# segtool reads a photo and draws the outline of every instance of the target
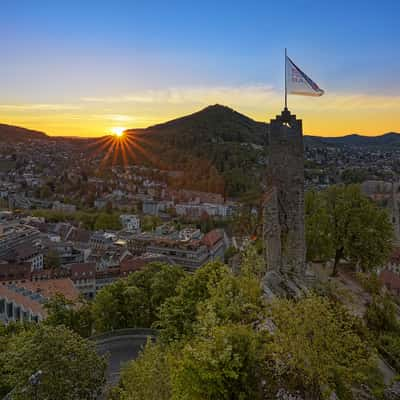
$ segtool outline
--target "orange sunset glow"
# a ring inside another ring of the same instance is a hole
[[[218,3],[221,9],[205,18],[206,2],[199,9],[187,2],[187,9],[178,11],[173,7],[136,7],[135,2],[121,1],[124,6],[90,7],[72,13],[73,6],[67,2],[54,2],[52,8],[29,1],[19,11],[19,2],[11,2],[3,9],[4,19],[11,22],[0,27],[5,42],[0,67],[0,122],[42,131],[52,136],[100,137],[111,133],[118,136],[113,130],[119,127],[130,129],[144,128],[189,114],[216,103],[225,105],[255,120],[267,122],[284,106],[284,49],[288,46],[288,54],[326,91],[322,97],[309,99],[302,96],[289,96],[288,108],[303,120],[304,134],[322,136],[341,136],[351,133],[373,136],[400,130],[400,81],[398,77],[400,58],[396,49],[398,36],[398,2],[389,1],[386,10],[380,2],[369,2],[366,8],[347,3],[342,7],[339,3],[323,2],[314,8],[297,7],[295,12],[285,3],[252,2],[253,6],[243,3],[225,10],[224,1]],[[118,26],[103,23],[112,14],[119,21]],[[313,30],[304,29],[304,18],[314,20]],[[285,22],[280,18],[271,18],[267,25],[263,17],[267,15],[285,15]],[[245,18],[246,26],[240,27],[247,12],[251,18]],[[202,29],[203,17],[210,28]],[[131,15],[136,15],[135,24],[131,24]],[[222,22],[221,12],[227,17]]]
[[[111,129],[112,134],[118,137],[122,137],[124,135],[124,131],[127,129],[123,127],[114,127],[112,128]]]
[[[112,134],[103,137],[89,144],[86,149],[89,158],[93,159],[98,158],[100,161],[100,168],[117,165],[127,166],[132,163],[148,162],[154,165],[159,165],[160,164],[156,157],[152,155],[153,151],[157,149],[157,143],[152,142],[145,138],[132,132],[126,133],[124,127],[115,127],[111,129]]]
[[[109,134],[119,135],[126,129],[146,127],[195,112],[208,105],[217,103],[226,105],[258,121],[269,121],[282,107],[282,94],[277,90],[261,86],[248,86],[244,87],[232,87],[185,89],[166,92],[162,91],[114,98],[84,99],[72,104],[18,104],[0,105],[0,122],[21,126],[42,131],[50,135],[93,137]],[[392,96],[331,93],[328,86],[325,96],[317,99],[295,96],[289,97],[289,108],[303,120],[305,134],[325,136],[339,136],[351,133],[359,133],[372,136],[391,131],[400,131],[400,96]],[[119,126],[122,121],[124,126]]]

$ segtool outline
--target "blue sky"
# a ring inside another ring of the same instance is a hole
[[[133,126],[143,126],[196,110],[208,103],[223,102],[258,119],[267,119],[279,111],[283,81],[283,51],[288,46],[289,56],[327,92],[322,101],[297,97],[289,102],[302,117],[306,116],[309,129],[316,134],[342,134],[356,130],[377,134],[387,130],[400,130],[400,118],[392,115],[399,105],[400,76],[399,25],[400,1],[238,1],[80,1],[3,0],[1,4],[0,45],[2,56],[0,66],[0,121],[44,129],[50,133],[99,135],[118,122]],[[333,120],[336,114],[343,115],[343,122],[333,131],[332,125],[322,122]],[[365,115],[377,117],[365,124]],[[357,111],[361,115],[358,123],[355,117]]]

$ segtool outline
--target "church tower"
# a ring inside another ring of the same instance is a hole
[[[304,154],[302,124],[301,120],[296,119],[296,115],[292,115],[286,107],[282,113],[270,122],[268,135],[269,149],[269,160],[267,168],[267,190],[265,198],[264,217],[264,236],[267,267],[267,271],[272,271],[295,278],[302,278],[305,274],[305,258],[306,252],[304,218]]]

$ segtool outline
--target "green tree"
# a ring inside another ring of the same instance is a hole
[[[374,296],[372,302],[368,306],[366,311],[365,318],[369,328],[373,331],[379,334],[392,331],[394,332],[398,331],[400,334],[400,324],[397,317],[397,306],[392,300],[390,296],[386,294],[381,296]]]
[[[224,257],[225,262],[227,262],[238,253],[238,251],[235,247],[231,246],[230,246],[225,250]]]
[[[2,356],[6,351],[8,343],[13,336],[31,329],[35,329],[36,325],[35,323],[27,323],[29,322],[21,323],[12,322],[6,325],[4,324],[0,324],[0,399],[7,395],[13,388],[8,376],[9,372],[6,368],[6,366],[3,362]]]
[[[186,336],[191,336],[194,331],[194,325],[198,316],[197,309],[199,304],[210,297],[210,288],[215,286],[221,281],[222,277],[229,274],[229,270],[226,266],[219,262],[211,262],[201,267],[193,274],[187,276],[178,283],[176,290],[176,295],[168,298],[161,306],[159,312],[159,319],[154,326],[161,330],[160,334],[161,340],[166,342],[177,341]]]
[[[144,270],[143,274],[150,274],[148,279],[150,283],[149,288],[150,295],[151,317],[153,322],[158,316],[158,310],[165,300],[176,294],[176,288],[179,283],[179,281],[187,275],[181,267],[177,266],[172,266],[160,263],[152,263],[148,269]],[[132,274],[130,277],[132,283],[137,284],[141,276],[140,272],[139,274]]]
[[[348,259],[364,270],[370,270],[384,263],[389,255],[392,248],[393,228],[386,211],[379,208],[371,201],[361,193],[359,187],[355,185],[348,186],[333,186],[321,193],[314,193],[306,197],[306,233],[309,259],[334,259],[333,275],[337,274],[337,268],[341,259]]]
[[[93,310],[96,330],[101,332],[116,329],[135,327],[150,327],[156,320],[159,307],[166,299],[175,295],[175,290],[178,283],[185,275],[181,268],[160,263],[152,263],[141,271],[134,272],[125,279],[120,279],[113,283],[105,287],[97,294],[93,304]]]
[[[168,343],[191,337],[200,329],[207,331],[210,327],[232,323],[254,324],[263,318],[264,305],[261,287],[257,275],[249,273],[235,276],[230,269],[220,262],[213,262],[207,264],[199,269],[193,274],[188,276],[180,281],[176,289],[177,295],[167,298],[160,308],[159,319],[155,324],[161,331],[161,341]]]
[[[251,236],[257,233],[258,226],[260,221],[257,214],[253,213],[253,206],[243,206],[237,210],[234,215],[232,221],[232,229],[234,234],[240,236]]]
[[[169,359],[171,353],[158,344],[154,344],[149,341],[144,350],[135,361],[126,364],[122,371],[119,386],[112,391],[110,399],[121,400],[170,400],[172,393],[171,381],[170,377],[171,371]]]
[[[113,209],[113,207],[112,202],[108,201],[105,206],[105,211],[110,214],[112,213]]]
[[[314,295],[300,300],[277,300],[265,306],[257,274],[258,268],[251,268],[251,256],[248,257],[249,268],[237,276],[221,263],[210,263],[179,281],[175,295],[166,298],[160,308],[158,325],[161,329],[161,339],[157,345],[149,344],[137,361],[128,364],[123,373],[120,386],[113,394],[112,399],[156,399],[159,391],[159,398],[175,400],[192,399],[275,399],[278,389],[284,389],[290,393],[299,392],[304,398],[325,399],[334,391],[343,399],[351,399],[351,389],[361,383],[371,383],[371,371],[377,372],[374,351],[363,324],[356,318],[352,317],[339,305]],[[395,349],[398,343],[385,337],[388,348]]]
[[[263,319],[265,309],[263,295],[259,280],[254,276],[243,275],[235,276],[230,272],[222,277],[215,285],[209,285],[208,289],[209,297],[201,302],[197,305],[197,322],[195,326],[196,331],[202,331],[207,332],[215,326],[220,326],[232,324],[237,324],[254,326]]]
[[[264,259],[262,255],[258,253],[257,249],[255,245],[249,245],[244,251],[242,255],[241,268],[241,274],[247,276],[251,276],[260,279],[263,277],[266,271],[266,264]]]
[[[267,364],[267,375],[270,379],[272,391],[282,387],[290,391],[300,391],[305,398],[320,399],[327,399],[334,390],[342,398],[348,398],[352,386],[362,383],[366,383],[368,370],[376,365],[375,356],[367,339],[361,335],[362,331],[359,322],[341,307],[322,297],[310,296],[299,301],[287,300],[276,300],[271,307],[271,318],[275,326],[272,341],[268,348]]]
[[[146,232],[151,231],[153,231],[157,226],[161,224],[162,221],[161,220],[158,216],[155,216],[145,215],[142,220],[141,225],[142,226],[142,230]]]
[[[63,296],[58,294],[45,304],[45,307],[48,313],[45,323],[52,326],[56,326],[63,325],[83,337],[88,337],[92,335],[94,321],[92,305],[82,298],[77,304],[67,299]]]
[[[78,335],[61,326],[55,327],[44,325],[38,325],[35,329],[24,331],[11,337],[7,343],[5,351],[0,354],[0,363],[7,372],[6,378],[11,387],[15,388],[15,398],[29,400],[34,398],[33,389],[27,385],[28,380],[31,375],[40,370],[42,374],[37,390],[37,399],[52,399],[63,400],[86,399],[95,399],[101,390],[105,382],[105,374],[106,364],[105,359],[97,355],[92,344],[83,339]]]
[[[400,373],[400,338],[399,331],[395,332],[386,332],[381,335],[378,340],[378,348],[381,354],[390,365],[395,369],[397,373]]]
[[[49,185],[45,184],[47,185],[42,186],[40,190],[40,198],[43,199],[49,199],[52,195],[53,193]]]
[[[380,294],[373,296],[372,302],[368,306],[365,315],[366,322],[375,340],[376,345],[379,351],[388,363],[400,373],[400,324],[398,320],[398,315],[397,306],[389,294]]]
[[[50,269],[57,269],[60,267],[61,263],[61,261],[58,253],[57,252],[57,251],[50,249],[47,253],[44,258],[44,264],[45,268]]]
[[[121,224],[119,218],[117,214],[101,213],[100,213],[96,219],[95,223],[94,224],[94,229],[97,230],[116,230],[121,229]]]
[[[249,327],[237,325],[228,325],[230,326],[215,327],[205,336],[196,336],[184,346],[180,357],[173,361],[172,384],[173,400],[181,400],[185,399],[200,400],[206,399],[211,400],[251,400],[262,399],[261,377],[263,362],[263,341],[260,335]]]
[[[96,332],[100,332],[137,326],[137,322],[143,303],[141,305],[138,290],[134,287],[129,287],[126,280],[122,279],[118,279],[118,280],[100,290],[97,294],[93,304],[93,308],[94,320]]]
[[[363,182],[368,179],[368,175],[370,175],[368,171],[368,170],[356,168],[351,168],[353,169],[345,169],[341,174],[341,178],[344,184],[359,184]]]
[[[204,335],[196,335],[186,342],[167,346],[149,343],[139,357],[125,366],[122,372],[119,387],[112,392],[110,399],[119,400],[159,400],[207,399],[214,400],[227,399],[231,400],[262,399],[262,393],[261,380],[263,371],[264,343],[264,335],[256,332],[248,326],[232,325],[226,326],[214,327]]]
[[[333,258],[335,250],[332,235],[332,229],[330,225],[330,218],[326,204],[321,194],[313,191],[312,191],[306,193],[305,202],[306,237],[307,251],[306,257],[308,261],[327,261]]]

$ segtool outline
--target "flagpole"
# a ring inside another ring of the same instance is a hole
[[[285,48],[285,111],[287,108],[287,48]]]

